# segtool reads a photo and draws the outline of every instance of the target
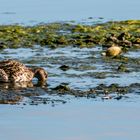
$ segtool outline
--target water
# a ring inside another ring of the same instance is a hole
[[[0,113],[1,118],[0,125],[0,135],[1,139],[8,140],[12,140],[19,139],[24,140],[28,139],[33,140],[40,140],[38,139],[45,140],[47,139],[52,140],[110,140],[136,140],[140,138],[139,130],[140,128],[140,114],[138,110],[140,110],[139,103],[129,102],[113,102],[109,101],[101,102],[97,102],[83,99],[77,100],[72,100],[72,103],[70,103],[53,107],[41,105],[37,106],[10,106],[0,105],[1,110]]]
[[[103,57],[101,55],[102,50],[101,47],[87,48],[75,48],[70,46],[68,47],[53,49],[47,48],[49,47],[43,47],[37,46],[33,48],[31,48],[7,49],[3,50],[0,55],[1,59],[17,59],[26,64],[27,65],[38,66],[42,67],[48,71],[49,75],[48,81],[50,88],[55,87],[60,84],[62,83],[66,83],[72,88],[82,90],[87,90],[91,88],[95,87],[100,84],[111,85],[112,83],[116,83],[120,85],[121,86],[128,86],[131,84],[135,83],[139,83],[140,78],[139,76],[140,72],[136,71],[138,70],[133,70],[132,72],[126,73],[121,73],[117,72],[117,69],[120,64],[120,63],[113,61],[109,62],[105,62]],[[138,58],[139,54],[139,50],[136,52],[131,52],[125,55],[131,58]],[[59,67],[63,65],[67,65],[71,68],[70,69],[66,71],[62,71]],[[99,78],[97,77],[100,76],[103,75],[103,77]],[[127,78],[127,81],[123,80]],[[131,66],[130,67],[132,70]],[[135,69],[136,65],[134,68]]]
[[[89,17],[93,17],[92,21],[96,21],[98,17],[103,17],[105,21],[106,20],[116,20],[135,19],[139,19],[140,17],[139,15],[140,11],[139,7],[140,5],[140,1],[138,0],[129,1],[127,0],[108,0],[104,1],[100,0],[69,0],[71,1],[65,0],[58,0],[60,1],[54,0],[26,0],[22,1],[16,0],[12,0],[10,3],[9,0],[0,0],[0,24],[20,23],[27,24],[36,24],[42,22],[66,21],[68,20],[68,21],[72,20],[81,21],[88,18]]]
[[[54,107],[48,104],[35,106],[29,105],[0,105],[0,138],[4,140],[18,140],[16,139],[25,140],[48,140],[117,140],[136,140],[140,139],[139,129],[140,131],[140,123],[139,102],[140,100],[139,93],[133,93],[126,95],[130,98],[124,98],[121,100],[103,100],[99,97],[94,99],[79,98],[63,96],[61,97],[54,96],[50,98],[60,98],[67,100],[67,104],[59,104]],[[125,86],[134,83],[139,83],[140,79],[140,72],[133,67],[128,68],[133,70],[129,73],[121,74],[114,71],[119,64],[110,63],[106,62],[101,58],[100,54],[102,50],[98,47],[90,49],[84,48],[83,49],[67,47],[68,48],[55,49],[41,48],[37,46],[33,49],[26,49],[22,48],[18,49],[5,49],[0,52],[0,60],[14,58],[19,60],[28,65],[34,65],[43,67],[48,71],[49,75],[48,83],[50,88],[65,82],[72,88],[83,90],[97,86],[99,84],[104,84],[109,85],[112,83],[117,83],[120,85]],[[112,20],[140,19],[139,15],[140,11],[140,0],[135,0],[131,1],[125,0],[116,0],[118,1],[108,0],[104,1],[98,0],[72,0],[68,1],[64,0],[26,0],[22,1],[16,0],[8,1],[10,0],[0,0],[0,24],[9,24],[18,23],[26,25],[34,25],[43,22],[66,21],[75,20],[76,22],[91,23]],[[139,58],[139,51],[135,52],[130,52],[125,55],[128,57]],[[71,68],[67,71],[63,71],[58,68],[63,64],[68,64]],[[99,74],[105,70],[105,77],[103,76],[100,80],[95,74]],[[94,17],[89,19],[88,17]],[[104,19],[98,18],[103,17]]]

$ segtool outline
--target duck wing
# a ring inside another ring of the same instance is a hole
[[[12,75],[12,74],[25,68],[25,65],[15,60],[3,60],[5,61],[0,61],[0,69],[3,69],[8,76]]]
[[[24,67],[26,66],[18,61],[14,60],[3,60],[5,61],[0,61],[0,68],[4,69],[17,66]]]
[[[17,68],[11,71],[9,78],[9,81],[14,82],[27,82],[31,81],[34,76],[34,73],[31,71],[27,69],[29,68],[24,67],[26,68],[21,67],[19,68]]]

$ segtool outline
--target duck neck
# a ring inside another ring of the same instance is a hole
[[[40,70],[40,68],[36,68],[32,71],[34,71],[34,77],[36,77],[37,78],[39,82],[45,82],[46,79],[45,78],[43,75],[43,74]]]

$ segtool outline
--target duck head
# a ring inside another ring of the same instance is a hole
[[[34,71],[34,77],[36,77],[37,78],[39,82],[45,82],[47,80],[48,74],[43,68],[35,68]]]

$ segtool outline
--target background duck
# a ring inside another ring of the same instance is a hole
[[[122,51],[121,47],[117,45],[114,44],[106,50],[107,51],[101,54],[105,56],[110,56],[114,57],[120,55]]]
[[[35,68],[31,68],[27,67],[23,64],[20,62],[16,60],[3,60],[5,61],[0,61],[0,82],[15,82],[13,83],[20,82],[28,82],[33,81],[31,80],[35,77],[39,80],[37,81],[45,82],[47,79],[48,74],[47,73],[44,69],[39,67]]]

